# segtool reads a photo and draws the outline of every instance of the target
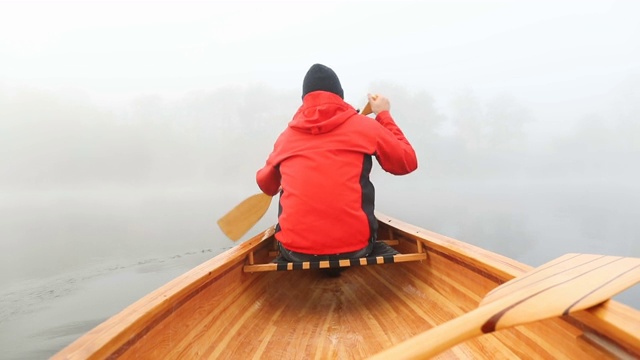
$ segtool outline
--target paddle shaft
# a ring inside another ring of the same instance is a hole
[[[366,115],[364,116],[371,114],[373,112],[371,108],[371,105],[368,101],[365,106],[361,112],[359,113],[362,115]]]
[[[482,320],[489,316],[496,308],[487,306],[479,308],[431,329],[416,336],[400,344],[375,355],[369,359],[381,360],[392,359],[427,359],[436,355],[446,350],[459,343],[483,334],[481,328]]]

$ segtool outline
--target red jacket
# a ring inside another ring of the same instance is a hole
[[[373,234],[377,232],[377,224],[374,214],[374,188],[369,179],[373,155],[384,170],[395,175],[403,175],[411,172],[417,168],[416,154],[412,147],[387,111],[379,113],[375,120],[357,113],[355,109],[331,92],[315,91],[304,96],[302,105],[277,140],[265,166],[257,172],[256,179],[261,190],[268,195],[276,195],[282,186],[276,238],[289,250],[309,254],[335,254],[355,251],[364,248]]]

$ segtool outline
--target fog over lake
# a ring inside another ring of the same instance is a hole
[[[333,68],[341,79],[346,101],[358,109],[365,105],[367,91],[389,97],[392,115],[416,150],[420,168],[409,176],[392,176],[375,164],[371,179],[376,187],[376,207],[379,212],[535,266],[571,251],[640,257],[640,41],[640,1],[576,1],[276,2],[10,2],[0,1],[0,359],[47,358],[85,332],[155,288],[236,244],[223,236],[215,221],[244,198],[258,192],[254,174],[264,163],[275,141],[301,103],[302,78],[311,64],[322,63]],[[266,215],[244,239],[276,222],[275,201]],[[640,309],[639,285],[615,298]]]

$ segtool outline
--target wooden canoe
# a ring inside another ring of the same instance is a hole
[[[273,258],[274,232],[272,228],[198,266],[149,294],[87,333],[55,355],[52,359],[153,359],[168,358],[185,359],[218,358],[243,359],[360,359],[369,357],[442,323],[473,310],[485,294],[499,285],[530,270],[529,266],[474,246],[405,223],[377,212],[380,239],[388,240],[403,254],[425,253],[424,260],[371,266],[352,266],[339,277],[327,277],[320,271],[311,270],[289,271],[264,271],[248,265],[267,264]],[[640,357],[640,311],[612,300],[584,311],[502,330],[466,341],[440,354],[436,358],[485,359],[599,359]]]

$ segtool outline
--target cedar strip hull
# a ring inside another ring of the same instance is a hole
[[[527,265],[468,244],[407,224],[379,213],[379,238],[399,240],[397,249],[404,253],[417,252],[416,239],[428,255],[425,261],[348,268],[339,278],[330,278],[315,270],[249,273],[242,272],[249,254],[253,252],[255,263],[269,262],[269,252],[273,250],[273,229],[269,229],[244,243],[204,263],[156,290],[98,326],[55,355],[52,359],[156,359],[160,358],[193,359],[362,359],[476,308],[483,296],[498,285],[531,269]],[[437,358],[601,359],[640,356],[640,311],[609,300],[603,305],[569,316],[551,319],[503,330],[467,341],[441,354]]]

